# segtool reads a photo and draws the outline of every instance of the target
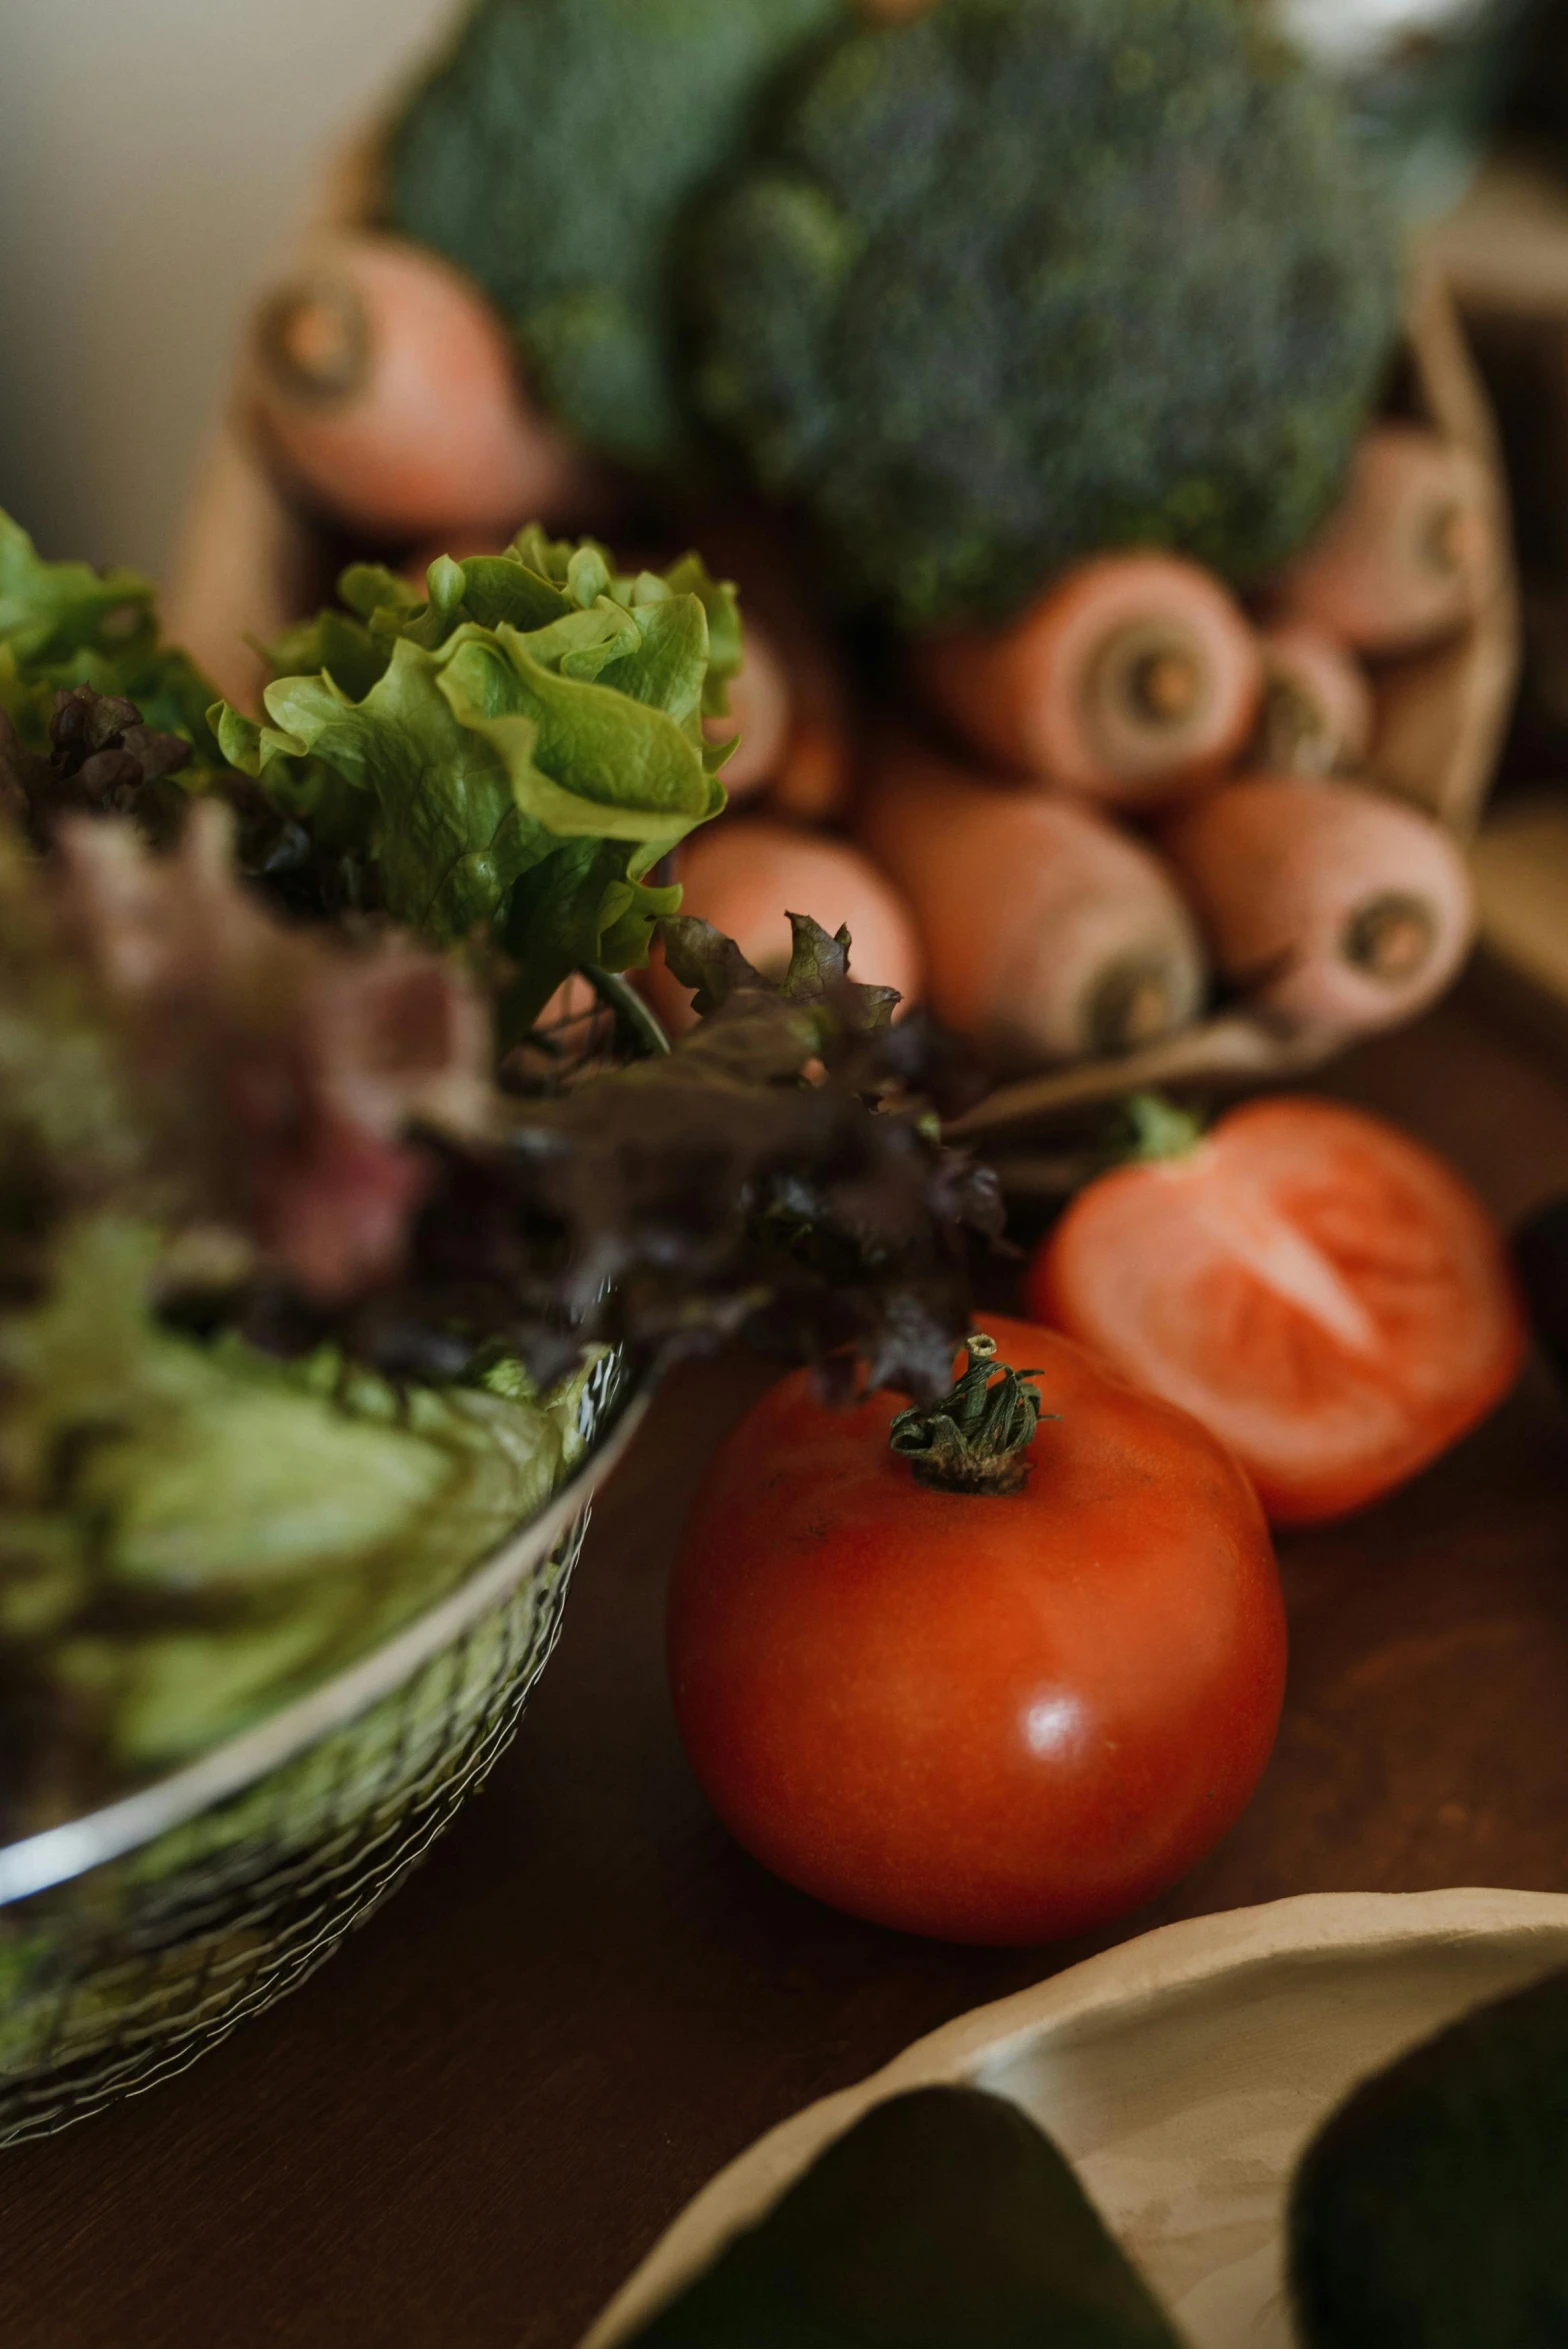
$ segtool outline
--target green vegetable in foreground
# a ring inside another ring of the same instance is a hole
[[[343,574],[342,604],[291,630],[274,647],[262,724],[224,705],[183,654],[161,642],[150,584],[131,574],[43,560],[17,525],[0,514],[0,803],[39,838],[61,813],[129,811],[150,839],[171,838],[190,798],[218,797],[236,810],[240,868],[291,914],[317,920],[347,913],[387,913],[432,944],[495,947],[515,966],[504,1018],[510,1039],[527,1028],[565,978],[586,963],[616,972],[645,965],[655,921],[677,910],[680,893],[651,879],[660,859],[726,804],[719,776],[731,746],[708,742],[703,720],[724,717],[743,648],[737,596],[691,553],[661,573],[621,574],[598,542],[559,543],[530,527],[500,556],[432,563],[423,595],[386,569],[358,564]],[[131,724],[130,756],[95,790],[83,762]],[[117,707],[79,719],[61,735],[60,694],[86,692]]]
[[[667,464],[687,453],[691,431],[678,363],[677,294],[671,258],[677,225],[745,145],[782,69],[826,30],[847,21],[846,0],[482,0],[460,33],[452,53],[411,100],[390,143],[390,224],[453,259],[482,285],[516,334],[532,385],[585,443],[634,464]]]
[[[760,150],[693,226],[694,392],[709,421],[742,449],[761,487],[811,510],[847,588],[911,629],[1012,613],[1069,563],[1112,546],[1167,545],[1245,584],[1289,557],[1331,505],[1393,345],[1399,306],[1395,229],[1363,175],[1333,97],[1234,0],[945,0],[910,25],[845,32],[802,78]]]
[[[573,1463],[584,1356],[544,1395],[497,1349],[463,1345],[443,1382],[388,1382],[324,1338],[287,1361],[260,1349],[239,1326],[258,1280],[315,1301],[365,1297],[403,1269],[412,1219],[435,1171],[409,1127],[482,1136],[487,1097],[488,1027],[455,973],[396,939],[358,949],[276,925],[219,862],[230,828],[220,808],[195,808],[178,849],[153,855],[123,818],[75,815],[43,856],[31,856],[0,821],[0,1715],[6,1728],[0,1838],[65,1817],[219,1742],[370,1648],[427,1608],[542,1505]]]
[[[264,724],[219,708],[210,745],[72,677],[123,631],[143,664],[171,663],[140,582],[46,561],[10,526],[0,532],[0,1758],[0,1841],[147,1782],[313,1686],[423,1612],[541,1506],[578,1460],[581,1383],[608,1346],[638,1367],[746,1330],[853,1374],[854,1362],[923,1390],[943,1378],[969,1303],[962,1232],[997,1225],[996,1186],[940,1148],[922,1090],[941,1058],[919,1024],[891,1025],[892,998],[849,981],[848,943],[801,917],[790,972],[773,985],[646,878],[658,856],[724,800],[703,720],[720,715],[741,651],[735,597],[690,556],[664,574],[616,575],[603,549],[523,533],[504,557],[432,564],[425,597],[367,566],[345,575],[345,604],[277,645]],[[537,1085],[540,1039],[513,1052],[517,1029],[574,966],[638,961],[657,919],[710,1015],[676,1052],[568,1087]]]
[[[594,541],[570,548],[529,529],[502,556],[433,563],[423,599],[393,574],[365,565],[348,570],[341,585],[348,608],[295,631],[276,647],[262,725],[224,707],[216,724],[225,757],[307,821],[327,815],[337,839],[362,854],[389,914],[435,944],[454,944],[481,931],[511,956],[519,974],[508,1005],[514,1027],[527,1027],[570,971],[590,963],[616,971],[645,964],[654,921],[678,908],[679,892],[648,881],[658,862],[725,803],[718,775],[728,751],[706,743],[703,718],[724,713],[726,683],[740,665],[740,628],[734,596],[690,556],[666,573],[619,577]]]
[[[193,745],[195,772],[222,765],[207,714],[215,694],[188,656],[160,641],[153,584],[139,574],[118,567],[99,573],[82,561],[51,562],[39,556],[29,536],[0,510],[0,711],[9,716],[28,750],[44,751],[56,693],[83,686],[102,696],[131,698],[146,726],[180,735]]]
[[[511,1531],[539,1511],[565,1473],[582,1374],[547,1398],[503,1397],[476,1385],[398,1392],[328,1352],[312,1362],[280,1365],[237,1341],[213,1348],[159,1327],[147,1305],[159,1234],[108,1218],[84,1224],[66,1242],[53,1295],[39,1311],[0,1320],[0,1373],[7,1381],[4,1502],[0,1506],[0,1628],[14,1704],[40,1715],[63,1710],[72,1718],[73,1782],[56,1777],[51,1799],[77,1802],[193,1757],[379,1644],[451,1590]]]
[[[1554,2349],[1568,2337],[1568,1976],[1560,1973],[1462,2019],[1354,2091],[1308,2148],[1294,2183],[1290,2216],[1291,2285],[1306,2349]]]
[[[639,2349],[913,2349],[1180,2349],[1176,2335],[1101,2221],[1060,2152],[1018,2107],[975,2089],[933,2086],[881,2103],[829,2148],[762,2221],[730,2243],[710,2269],[634,2337]]]

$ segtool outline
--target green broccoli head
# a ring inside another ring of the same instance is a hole
[[[672,344],[669,257],[674,229],[687,207],[746,144],[764,89],[801,46],[845,21],[847,0],[480,0],[447,61],[413,98],[394,133],[389,162],[392,225],[465,267],[492,297],[520,340],[537,391],[586,442],[621,460],[658,465],[680,457],[687,436]]]
[[[1291,554],[1332,501],[1398,325],[1399,275],[1393,222],[1358,172],[1333,98],[1259,28],[1244,0],[947,0],[913,25],[848,33],[819,58],[775,123],[769,147],[692,230],[697,403],[741,447],[764,488],[809,505],[850,590],[912,627],[1009,614],[1064,565],[1104,546],[1174,546],[1244,584]]]

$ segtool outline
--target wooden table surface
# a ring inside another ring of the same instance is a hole
[[[1281,1544],[1293,1639],[1290,1693],[1277,1753],[1252,1808],[1221,1848],[1159,1906],[1076,1948],[991,1954],[929,1945],[851,1923],[772,1881],[731,1844],[706,1811],[676,1746],[660,1663],[661,1590],[680,1520],[707,1452],[762,1380],[728,1363],[673,1383],[600,1506],[561,1642],[514,1750],[419,1875],[305,1990],[174,2083],[46,2144],[0,2156],[0,2341],[9,2349],[566,2349],[691,2193],[759,2133],[812,2098],[852,2082],[938,2023],[1154,1923],[1310,1891],[1486,1885],[1568,1891],[1568,1411],[1538,1366],[1496,1420],[1405,1493],[1353,1522]],[[1568,1184],[1568,1078],[1466,1002],[1340,1066],[1330,1088],[1395,1115],[1447,1150],[1507,1217]]]

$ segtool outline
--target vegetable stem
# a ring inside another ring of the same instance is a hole
[[[1343,950],[1346,960],[1369,976],[1392,985],[1402,985],[1419,975],[1430,960],[1437,941],[1432,911],[1423,900],[1401,891],[1385,892],[1356,912],[1345,928]]]
[[[650,1057],[666,1057],[672,1052],[672,1045],[664,1027],[629,980],[598,965],[587,965],[584,971],[600,997],[635,1035]]]
[[[928,1411],[913,1406],[893,1420],[889,1438],[892,1451],[911,1462],[917,1481],[939,1490],[997,1497],[1013,1496],[1023,1490],[1032,1464],[1026,1456],[1044,1415],[1039,1394],[1024,1382],[1040,1376],[1037,1370],[1016,1371],[999,1361],[996,1340],[976,1331],[966,1341],[967,1368],[946,1397]]]
[[[1203,1121],[1157,1092],[1147,1091],[1132,1095],[1125,1104],[1125,1115],[1130,1132],[1128,1146],[1118,1154],[1118,1163],[1148,1163],[1184,1156],[1197,1146],[1203,1135]]]
[[[1130,698],[1139,715],[1157,723],[1177,724],[1189,717],[1200,695],[1201,679],[1193,659],[1183,651],[1171,649],[1146,655],[1137,665],[1130,681]]]

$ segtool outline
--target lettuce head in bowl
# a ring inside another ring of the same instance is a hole
[[[345,574],[341,604],[280,642],[259,718],[210,701],[184,656],[162,645],[144,582],[41,560],[16,526],[0,523],[0,1843],[73,1818],[211,1752],[400,1633],[542,1509],[582,1460],[584,1385],[608,1351],[643,1364],[749,1326],[844,1372],[854,1359],[917,1390],[940,1386],[966,1309],[962,1227],[995,1221],[992,1189],[932,1139],[922,1032],[848,977],[849,944],[800,919],[790,974],[766,983],[717,935],[680,918],[660,860],[723,805],[723,758],[703,734],[741,657],[736,597],[691,556],[662,573],[620,574],[605,550],[524,533],[504,556],[432,565],[425,595],[368,566]],[[644,963],[656,923],[708,1014],[682,1047],[540,1092],[521,1078],[519,1046],[568,974],[591,970],[646,1043],[658,1038],[617,975]]]

